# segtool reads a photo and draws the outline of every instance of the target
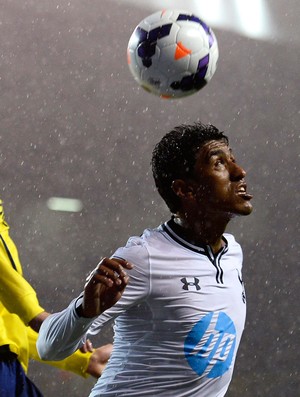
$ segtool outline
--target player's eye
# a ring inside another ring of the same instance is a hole
[[[225,161],[223,158],[217,158],[214,163],[215,166],[218,167],[222,165],[224,165]]]

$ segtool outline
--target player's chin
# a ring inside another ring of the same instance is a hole
[[[235,213],[236,215],[245,216],[246,216],[252,213],[253,207],[250,201],[245,201],[245,202],[237,206]]]

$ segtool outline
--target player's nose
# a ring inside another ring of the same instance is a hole
[[[231,179],[234,180],[240,180],[246,177],[246,172],[241,166],[236,163],[232,162],[231,164],[230,171]]]

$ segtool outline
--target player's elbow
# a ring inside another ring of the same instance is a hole
[[[56,361],[60,359],[57,354],[58,352],[54,349],[52,349],[51,345],[42,340],[38,339],[36,345],[37,351],[39,356],[41,360],[46,361]]]

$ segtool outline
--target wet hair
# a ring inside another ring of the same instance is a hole
[[[185,180],[192,177],[197,156],[200,148],[209,141],[214,140],[222,140],[228,145],[228,137],[214,126],[210,124],[206,125],[199,122],[192,125],[181,125],[176,127],[165,135],[156,145],[153,150],[151,163],[154,180],[159,193],[169,208],[172,213],[176,213],[180,208],[180,200],[174,192],[172,188],[172,182],[177,179],[181,179]]]

